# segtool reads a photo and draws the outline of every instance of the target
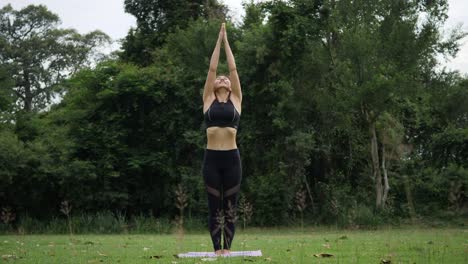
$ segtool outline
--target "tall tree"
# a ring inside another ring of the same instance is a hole
[[[93,55],[95,55],[95,48],[110,41],[109,37],[101,31],[94,31],[84,35],[79,34],[73,29],[59,29],[58,26],[60,21],[59,17],[51,12],[43,5],[30,5],[20,10],[14,10],[9,3],[0,10],[0,63],[9,69],[14,81],[14,92],[17,98],[17,104],[24,110],[28,112],[42,109],[52,100],[55,86],[72,73],[76,72],[79,68],[89,64]]]
[[[183,29],[187,27],[190,21],[196,20],[200,18],[206,19],[218,19],[223,20],[227,15],[228,10],[226,6],[220,3],[216,0],[197,0],[193,1],[183,0],[125,0],[125,11],[135,16],[138,28],[130,30],[123,43],[123,51],[120,56],[125,60],[145,66],[149,65],[152,61],[152,57],[151,53],[157,48],[161,47],[164,43],[168,34],[177,28]]]
[[[437,62],[436,58],[439,54],[446,55],[452,55],[456,53],[458,42],[464,35],[459,32],[454,32],[448,40],[443,40],[439,32],[441,26],[447,18],[447,1],[420,1],[416,0],[404,1],[395,1],[391,0],[377,1],[366,0],[358,1],[347,0],[343,1],[330,0],[325,2],[324,6],[330,10],[330,15],[324,35],[324,45],[329,52],[332,62],[331,67],[334,78],[330,92],[341,102],[346,102],[346,108],[356,110],[365,123],[368,133],[370,161],[372,176],[375,188],[375,206],[380,209],[385,203],[387,185],[382,177],[382,148],[384,144],[380,142],[376,125],[381,115],[386,112],[397,113],[399,102],[406,100],[414,100],[418,91],[424,88],[434,72]]]

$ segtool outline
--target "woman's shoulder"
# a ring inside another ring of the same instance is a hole
[[[234,95],[229,98],[229,99],[235,108],[238,113],[241,114],[241,100],[235,96]]]

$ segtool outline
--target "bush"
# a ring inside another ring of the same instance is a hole
[[[142,214],[133,217],[131,221],[131,233],[137,233],[141,234],[145,233],[168,234],[170,233],[173,225],[169,219],[165,218],[157,218],[145,216]]]
[[[141,214],[128,219],[122,213],[113,213],[109,211],[104,211],[93,214],[72,215],[70,218],[73,234],[87,234],[91,233],[104,234],[135,233],[140,234],[154,233],[159,234],[171,234],[174,225],[171,220],[165,217],[156,218],[151,216],[145,216]],[[68,221],[66,217],[53,217],[49,220],[41,220],[30,217],[28,214],[22,214],[14,226],[5,224],[0,222],[0,233],[4,234],[12,232],[17,232],[21,234],[69,234]],[[185,220],[184,227],[187,230],[203,230],[205,223],[200,219],[194,218]]]

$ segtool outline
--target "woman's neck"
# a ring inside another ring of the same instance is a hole
[[[220,89],[215,92],[217,98],[219,102],[226,102],[229,94],[229,91],[225,89],[221,89],[223,88]]]

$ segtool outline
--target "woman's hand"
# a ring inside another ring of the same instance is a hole
[[[220,41],[224,39],[225,37],[225,23],[222,23],[219,34],[218,40]]]
[[[227,34],[225,26],[225,23],[222,23],[223,36],[223,40],[224,40],[226,44],[227,41]]]

